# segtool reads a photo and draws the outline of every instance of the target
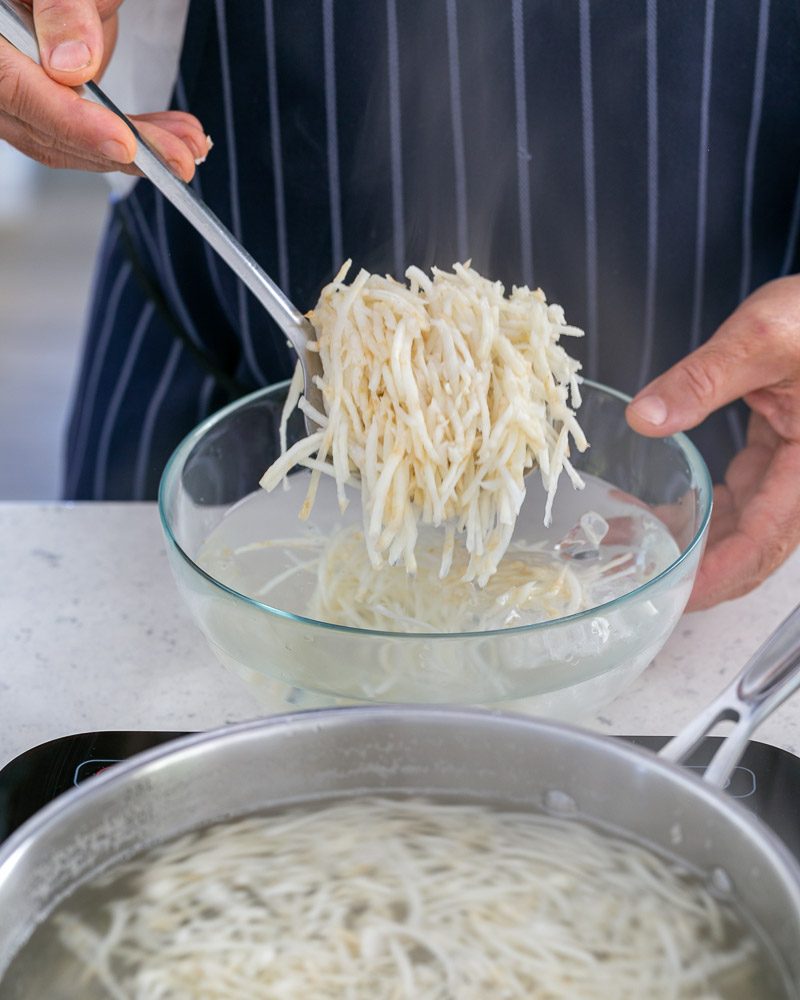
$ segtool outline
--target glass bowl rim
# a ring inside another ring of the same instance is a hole
[[[713,506],[713,485],[708,467],[696,446],[681,432],[666,436],[660,440],[673,440],[678,444],[697,480],[701,497],[706,500],[700,524],[690,542],[677,558],[654,577],[630,591],[602,604],[566,616],[518,626],[479,631],[449,632],[399,632],[387,630],[376,630],[321,621],[271,606],[246,595],[223,583],[199,566],[179,544],[172,529],[166,509],[166,496],[171,483],[193,449],[211,428],[226,419],[231,413],[289,385],[289,380],[283,380],[240,397],[206,418],[184,437],[174,450],[166,464],[159,483],[158,508],[162,529],[168,542],[192,570],[222,592],[251,606],[259,613],[264,612],[279,618],[314,628],[366,637],[389,638],[400,641],[425,639],[474,640],[498,636],[513,636],[579,622],[611,611],[653,589],[676,571],[702,543],[710,520]],[[583,379],[580,385],[590,387],[628,404],[632,398],[621,392],[590,379]]]

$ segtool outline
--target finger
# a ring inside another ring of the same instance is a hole
[[[118,170],[128,173],[139,173],[133,165],[122,165],[100,158],[88,158],[76,153],[73,149],[64,147],[52,141],[41,141],[29,126],[5,115],[0,115],[0,136],[25,155],[48,167],[70,169],[94,172],[108,172]]]
[[[136,120],[145,120],[152,121],[156,123],[169,122],[179,123],[197,130],[204,134],[203,126],[199,119],[194,115],[188,112],[177,110],[162,110],[129,116]]]
[[[137,126],[143,139],[150,145],[155,148],[171,169],[183,180],[188,182],[194,176],[196,155],[193,149],[181,138],[171,131],[152,122],[144,120],[137,120]]]
[[[683,359],[640,391],[628,407],[626,415],[629,424],[636,432],[652,436],[663,436],[697,426],[711,413],[724,405],[777,381],[784,376],[780,366],[785,363],[785,350],[780,350],[777,342],[784,332],[766,317],[761,300],[755,297],[742,304],[706,343]]]
[[[104,36],[101,20],[95,0],[33,0],[33,12],[42,65],[48,74],[57,82],[70,86],[76,86],[90,80],[99,73],[104,57]]]
[[[98,157],[122,164],[131,163],[136,151],[136,141],[132,133],[115,114],[87,100],[80,98],[74,91],[51,80],[40,66],[21,54],[6,42],[0,42],[0,104],[6,112],[20,120],[34,125],[40,132],[52,136],[54,141],[74,148],[77,155],[90,159]]]
[[[95,0],[95,5],[101,21],[105,21],[115,15],[122,4],[124,0]],[[33,8],[34,0],[18,0],[21,4],[31,9]]]
[[[734,532],[740,513],[761,487],[773,458],[781,440],[759,415],[753,413],[749,422],[746,447],[735,456],[726,470],[724,484],[715,486],[713,511],[708,540],[710,546]]]
[[[118,10],[122,4],[123,0],[95,0],[95,4],[100,18],[103,22],[115,16]]]
[[[96,82],[100,82],[107,67],[115,48],[118,35],[118,17],[115,14],[107,19],[102,19],[103,44],[103,57],[96,73],[92,79]]]
[[[69,151],[78,159],[108,161],[112,164],[130,165],[136,150],[136,138],[117,116],[93,103],[82,99],[72,90],[55,83],[46,76],[41,68],[3,42],[0,46],[0,97],[4,106],[17,118],[37,131],[39,142]],[[193,117],[179,112],[174,126],[182,135],[175,135],[168,129],[141,117],[136,123],[143,137],[154,146],[175,172],[187,182],[193,176],[196,157],[205,142],[195,132]],[[160,117],[162,124],[171,120],[165,115]],[[104,161],[101,169],[111,169]],[[57,159],[49,154],[47,160]]]
[[[183,112],[171,111],[150,113],[144,115],[132,116],[138,127],[139,123],[147,122],[169,132],[189,147],[195,162],[205,159],[209,149],[209,140],[199,120],[192,115]]]
[[[682,496],[674,502],[658,505],[651,505],[630,494],[615,488],[610,491],[611,497],[645,510],[663,523],[679,546],[683,547],[689,543],[696,531],[692,512],[694,506],[692,502],[686,502],[688,496]],[[606,544],[625,544],[616,541],[621,536],[613,526],[615,521],[630,521],[629,517],[607,519],[610,528],[605,540]]]
[[[92,78],[95,82],[100,80],[114,51],[118,30],[118,18],[116,14],[117,10],[121,4],[122,0],[95,0],[98,15],[101,21],[103,42],[102,49],[102,58],[98,67]],[[33,5],[33,0],[19,0],[31,9]]]
[[[800,499],[797,488],[800,477],[800,444],[783,444],[776,450],[763,479],[761,487],[739,513],[734,529],[729,535],[710,545],[702,560],[689,605],[691,610],[709,607],[721,601],[743,595],[757,586],[787,558],[800,542]]]
[[[777,449],[756,445],[750,445],[737,453],[726,470],[725,483],[738,511],[744,511],[762,487]]]
[[[714,487],[712,519],[709,526],[708,543],[709,548],[732,533],[735,528],[738,518],[734,502],[729,489],[723,485],[718,485]]]

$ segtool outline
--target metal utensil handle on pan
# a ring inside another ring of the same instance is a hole
[[[135,126],[94,83],[90,82],[75,90],[83,97],[91,100],[116,114],[136,136],[137,152],[133,162],[142,172],[200,233],[245,284],[289,338],[298,355],[314,362],[317,356],[314,352],[305,352],[305,346],[314,336],[313,329],[303,315],[274,283],[250,254],[239,243],[208,207],[196,196],[192,189],[172,172],[139,134]],[[0,35],[35,62],[40,62],[39,50],[30,12],[10,0],[0,0]]]
[[[758,649],[732,683],[719,694],[715,700],[661,750],[659,756],[677,764],[687,758],[707,733],[720,721],[734,721],[736,725],[724,741],[705,771],[704,780],[718,787],[723,786],[741,757],[749,738],[758,725],[800,687],[800,604]]]

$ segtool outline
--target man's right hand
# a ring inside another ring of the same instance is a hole
[[[26,0],[33,11],[42,62],[40,67],[0,38],[0,137],[27,155],[47,166],[95,171],[139,172],[131,163],[136,151],[136,138],[115,114],[79,96],[72,88],[100,76],[112,53],[117,31],[117,10],[123,0]],[[131,117],[143,137],[154,146],[177,174],[187,181],[193,176],[196,159],[204,159],[210,145],[201,124],[193,115],[177,111],[167,111]]]

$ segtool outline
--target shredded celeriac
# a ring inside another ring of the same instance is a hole
[[[97,982],[113,1000],[279,1000],[341,1000],[485,1000],[489,997],[535,1000],[724,1000],[753,997],[763,969],[757,946],[732,906],[713,897],[701,880],[645,848],[571,821],[527,813],[501,812],[480,805],[363,797],[224,823],[157,848],[95,881],[110,896],[100,930],[67,908],[55,917],[61,941],[78,959],[85,977],[75,985],[84,997]]]
[[[361,270],[349,286],[345,281],[351,263],[347,261],[309,316],[316,332],[323,373],[317,380],[327,411],[319,414],[300,393],[302,374],[295,372],[281,427],[282,454],[260,480],[265,490],[273,490],[297,464],[313,470],[300,517],[310,515],[321,474],[334,476],[341,511],[347,506],[346,485],[360,479],[364,534],[372,566],[402,563],[409,574],[417,570],[415,551],[420,525],[449,526],[439,573],[447,576],[454,532],[463,533],[469,558],[464,577],[485,586],[508,547],[525,494],[525,474],[537,467],[547,493],[543,521],[548,525],[559,476],[565,470],[576,488],[583,482],[570,463],[570,437],[580,452],[589,446],[574,414],[580,403],[580,366],[559,343],[560,336],[582,336],[582,331],[566,324],[562,307],[547,303],[542,290],[514,287],[508,297],[502,284],[485,279],[467,264],[455,264],[452,274],[433,268],[431,278],[415,266],[406,271],[407,284]],[[287,414],[296,404],[320,429],[286,448]]]
[[[417,543],[417,573],[411,578],[401,566],[375,568],[368,557],[363,532],[355,525],[335,531],[330,537],[284,539],[241,546],[230,552],[234,560],[278,546],[287,554],[295,550],[299,557],[285,570],[274,576],[253,594],[262,601],[296,575],[306,573],[314,576],[314,588],[303,613],[317,620],[351,627],[402,632],[439,632],[484,631],[568,616],[607,600],[608,588],[616,584],[615,593],[640,581],[645,576],[632,551],[601,562],[568,561],[558,557],[546,541],[534,543],[514,539],[497,570],[482,589],[463,577],[469,557],[460,538],[452,539],[452,569],[443,580],[436,575],[441,552],[437,534],[424,528]]]

